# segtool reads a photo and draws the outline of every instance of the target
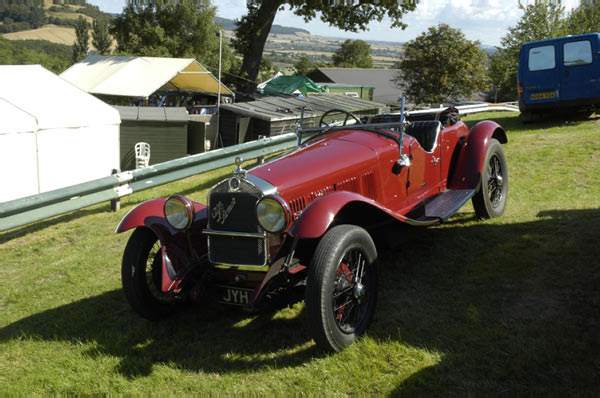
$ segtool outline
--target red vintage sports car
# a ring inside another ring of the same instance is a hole
[[[142,203],[124,217],[117,229],[118,233],[134,229],[125,249],[122,264],[122,282],[126,297],[135,311],[145,318],[157,320],[171,314],[188,301],[211,302],[242,306],[255,311],[304,298],[310,331],[317,344],[327,350],[340,351],[365,332],[374,315],[378,290],[377,247],[372,232],[382,225],[391,221],[416,227],[438,224],[454,214],[470,199],[479,218],[497,217],[503,214],[508,194],[507,164],[501,144],[508,140],[501,126],[491,121],[480,122],[470,130],[451,111],[439,120],[389,122],[395,117],[380,116],[366,124],[344,111],[332,110],[321,117],[322,125],[336,113],[343,115],[343,126],[326,126],[299,133],[299,147],[251,170],[244,170],[239,159],[234,174],[210,189],[206,205],[193,202],[178,194]]]

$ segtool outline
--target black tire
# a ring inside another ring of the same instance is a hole
[[[478,192],[472,197],[472,203],[477,217],[482,219],[495,218],[501,216],[505,210],[508,192],[508,171],[506,159],[501,145],[499,141],[492,138],[490,144],[486,153],[481,174],[480,185]]]
[[[354,342],[359,336],[365,332],[373,317],[377,299],[378,283],[376,262],[377,252],[374,243],[367,231],[359,227],[351,225],[339,225],[329,230],[320,241],[315,251],[309,270],[305,298],[309,327],[318,346],[325,350],[338,352]],[[358,274],[362,275],[361,279],[356,278]]]
[[[174,296],[165,294],[161,291],[162,271],[161,247],[156,235],[148,228],[138,227],[132,234],[126,246],[123,257],[121,275],[123,288],[127,299],[132,308],[141,316],[152,321],[157,321],[175,312],[177,308],[177,303],[181,300]]]

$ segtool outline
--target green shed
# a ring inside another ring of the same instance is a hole
[[[120,137],[120,164],[121,170],[130,170],[135,168],[135,144],[139,142],[147,142],[150,146],[150,165],[159,163],[183,157],[188,154],[188,114],[185,108],[149,107],[134,107],[116,106],[121,118]]]
[[[261,135],[269,137],[294,132],[301,117],[301,108],[305,109],[303,124],[304,128],[317,126],[321,116],[326,112],[333,109],[340,109],[354,113],[358,117],[378,115],[386,111],[387,105],[349,96],[323,93],[316,93],[300,98],[289,96],[282,96],[264,97],[256,101],[221,105],[219,124],[220,135],[224,146],[234,145],[240,143],[255,140]],[[336,122],[336,115],[331,118],[328,123]]]

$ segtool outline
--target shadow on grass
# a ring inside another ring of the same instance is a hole
[[[440,362],[417,372],[398,385],[393,395],[403,396],[426,395],[493,395],[503,392],[526,394],[567,395],[586,393],[600,394],[600,314],[600,209],[564,211],[547,211],[539,213],[537,221],[508,225],[484,223],[465,225],[461,223],[416,232],[395,251],[383,254],[387,277],[382,281],[380,303],[375,322],[368,331],[371,337],[381,341],[398,340],[404,344],[442,355]]]
[[[411,233],[394,249],[380,251],[381,272],[380,297],[375,321],[367,334],[384,345],[390,340],[441,355],[438,363],[413,374],[396,387],[392,395],[494,395],[500,392],[552,395],[575,395],[583,392],[600,393],[600,244],[600,209],[540,212],[536,221],[514,224],[474,223],[470,215],[458,215],[453,222],[429,229],[410,229]],[[24,339],[90,343],[89,356],[113,356],[121,359],[116,371],[131,379],[151,375],[153,366],[164,364],[193,372],[242,373],[264,368],[298,367],[322,355],[313,344],[303,321],[303,314],[286,317],[286,311],[254,317],[234,310],[193,308],[160,323],[151,323],[140,318],[129,308],[121,291],[116,290],[24,318],[0,330],[0,343]]]
[[[155,364],[165,364],[195,372],[246,372],[265,367],[274,368],[300,365],[311,358],[319,355],[313,344],[297,349],[311,340],[303,332],[302,315],[287,319],[266,314],[252,317],[240,310],[227,307],[216,307],[211,309],[193,308],[156,323],[142,319],[130,309],[121,290],[114,290],[103,294],[39,313],[23,319],[0,329],[0,343],[26,338],[48,341],[66,341],[74,344],[93,343],[87,354],[92,357],[106,355],[118,357],[120,361],[117,371],[130,379],[150,375]]]
[[[37,222],[24,226],[15,228],[5,232],[0,232],[0,245],[13,239],[19,238],[32,233],[63,223],[89,216],[110,211],[110,206],[107,201],[107,204],[93,209],[84,209],[76,210],[72,212],[49,219]]]

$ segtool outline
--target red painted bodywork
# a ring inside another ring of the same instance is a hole
[[[268,234],[269,249],[271,261],[276,263],[267,274],[260,271],[241,271],[234,269],[215,269],[213,278],[217,283],[226,284],[243,273],[246,277],[246,286],[256,286],[254,299],[258,298],[269,280],[277,275],[282,268],[285,248],[289,248],[290,236],[296,238],[319,238],[328,230],[337,215],[349,205],[367,206],[402,222],[415,222],[407,216],[412,210],[420,208],[424,202],[449,189],[475,189],[478,184],[483,162],[491,137],[506,143],[506,135],[500,126],[492,121],[479,122],[470,131],[462,121],[442,129],[432,152],[425,152],[417,140],[409,135],[404,136],[402,153],[410,155],[411,166],[399,168],[395,166],[400,154],[397,141],[370,131],[348,129],[327,134],[248,172],[276,186],[278,196],[289,205],[292,221],[283,234]],[[164,197],[142,203],[126,215],[118,227],[116,232],[123,232],[136,227],[146,227],[154,231],[163,245],[163,274],[167,280],[165,257],[170,261],[175,272],[180,272],[208,251],[206,236],[201,233],[206,226],[208,209],[202,204],[194,203],[196,214],[191,229],[185,232],[175,231],[163,217]],[[180,285],[169,278],[164,284],[163,289]],[[399,139],[401,134],[389,131]],[[305,269],[303,264],[296,271]]]
[[[292,235],[303,238],[316,238],[325,233],[338,212],[351,202],[366,203],[401,221],[407,221],[406,214],[416,206],[448,189],[473,189],[477,187],[482,160],[489,145],[489,140],[494,134],[503,138],[500,142],[506,142],[506,138],[500,126],[493,122],[480,122],[470,132],[464,123],[460,122],[446,128],[438,135],[436,144],[432,152],[426,152],[413,136],[405,135],[402,152],[411,156],[411,166],[394,173],[394,166],[399,156],[398,145],[394,140],[371,132],[358,130],[345,130],[329,134],[280,158],[249,171],[276,186],[281,197],[290,204],[294,221],[288,232]],[[390,132],[399,137],[399,133]],[[461,139],[465,143],[460,147]]]

